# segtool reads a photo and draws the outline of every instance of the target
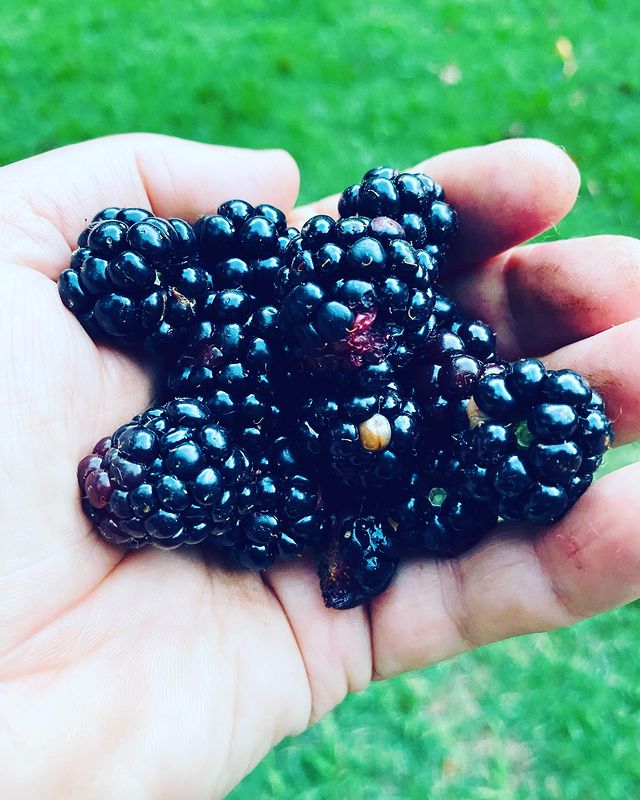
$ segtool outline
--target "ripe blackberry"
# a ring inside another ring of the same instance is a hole
[[[321,215],[312,218],[303,226],[300,236],[292,240],[285,253],[286,266],[279,272],[277,290],[282,301],[281,324],[287,331],[290,342],[309,367],[316,371],[357,370],[363,366],[390,358],[402,366],[419,343],[427,337],[435,324],[432,314],[433,304],[434,262],[425,251],[416,250],[406,239],[404,231],[398,223],[386,217],[350,217],[335,222],[329,217]]]
[[[305,466],[289,439],[280,436],[263,455],[253,461],[250,479],[240,489],[237,504],[239,519],[237,525],[215,538],[215,543],[226,551],[236,564],[245,568],[265,569],[278,558],[289,559],[301,554],[305,548],[319,549],[327,534],[328,520],[315,475]]]
[[[423,173],[400,173],[392,167],[379,167],[369,170],[359,183],[346,188],[339,199],[338,210],[341,217],[361,216],[370,217],[384,216],[398,221],[404,229],[407,240],[417,248],[426,249],[438,264],[443,264],[458,228],[457,212],[445,201],[443,188]]]
[[[464,452],[464,443],[459,437],[451,436],[441,448],[420,454],[406,480],[397,488],[389,505],[389,518],[395,530],[399,544],[405,552],[436,557],[456,557],[477,544],[497,522],[498,516],[485,499],[460,492],[459,484],[464,478],[470,486],[475,476],[470,471],[463,476]]]
[[[203,216],[194,225],[203,264],[213,276],[216,289],[242,289],[257,298],[264,304],[273,303],[275,277],[283,265],[282,257],[289,241],[300,233],[294,228],[288,228],[284,213],[274,206],[266,204],[254,206],[243,200],[235,199],[226,202],[219,206],[217,213]]]
[[[502,518],[548,524],[557,520],[571,507],[589,486],[605,452],[613,443],[613,428],[605,413],[603,401],[582,376],[571,370],[547,371],[541,362],[535,359],[524,359],[491,372],[480,379],[467,409],[471,427],[466,439],[468,448],[467,465],[484,472],[484,480],[474,487],[464,485],[460,488],[470,495],[481,493]]]
[[[178,218],[162,219],[143,209],[109,207],[98,213],[80,236],[69,266],[60,276],[58,286],[62,301],[79,319],[91,336],[121,346],[144,346],[153,351],[166,351],[178,345],[184,333],[195,319],[199,305],[210,290],[211,278],[198,264],[196,238],[190,224]]]
[[[245,452],[236,446],[229,431],[214,421],[207,406],[195,399],[177,399],[148,410],[116,430],[113,436],[100,440],[92,453],[79,463],[78,476],[86,511],[96,524],[103,537],[112,543],[137,548],[150,544],[167,549],[184,544],[197,544],[234,526],[238,520],[237,500],[251,467]]]
[[[217,421],[232,429],[238,443],[250,453],[262,452],[268,441],[284,430],[284,417],[292,402],[293,395],[290,388],[285,389],[288,363],[277,323],[277,309],[273,306],[258,306],[254,298],[242,289],[224,289],[209,296],[202,309],[199,320],[189,333],[184,353],[169,374],[167,384],[168,394],[173,397],[188,396],[204,400]]]
[[[495,333],[483,322],[463,319],[445,298],[437,297],[436,313],[440,318],[439,323],[420,349],[407,371],[407,380],[415,386],[416,394],[424,413],[425,426],[431,435],[445,439],[452,433],[465,430],[468,426],[466,411],[467,404],[480,378],[486,371],[494,368],[497,360]]]
[[[318,569],[321,590],[325,604],[329,608],[344,610],[358,606],[383,592],[391,582],[397,566],[397,551],[393,529],[384,518],[360,515],[343,518],[336,525],[328,545],[319,558]]]
[[[97,444],[92,453],[80,462],[78,472],[85,510],[104,538],[113,543],[137,549],[149,543],[167,550],[183,544],[194,545],[209,540],[235,553],[237,559],[243,566],[262,568],[279,556],[285,558],[299,554],[304,546],[318,543],[323,533],[326,522],[316,481],[309,473],[301,469],[300,460],[287,439],[277,439],[265,455],[250,459],[245,451],[237,446],[230,431],[215,421],[205,404],[193,398],[181,398],[148,410]]]
[[[365,489],[381,486],[398,478],[403,472],[408,461],[416,453],[421,415],[418,406],[411,397],[402,394],[396,384],[387,382],[368,384],[365,380],[356,386],[349,384],[328,392],[319,393],[308,398],[297,418],[295,440],[311,458],[319,462],[323,474],[336,477],[349,486]]]

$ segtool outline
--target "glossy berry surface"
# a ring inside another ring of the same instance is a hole
[[[364,366],[389,358],[403,365],[433,329],[434,273],[430,257],[407,241],[405,232],[399,223],[388,217],[349,217],[336,222],[323,215],[311,219],[303,226],[299,239],[292,240],[285,254],[286,265],[279,274],[277,288],[282,303],[281,324],[294,351],[309,369],[316,372],[356,371]]]
[[[524,359],[480,379],[470,405],[471,431],[466,437],[465,461],[486,469],[486,493],[500,517],[511,520],[525,519],[538,524],[551,524],[568,511],[590,484],[604,454],[613,442],[613,428],[605,414],[601,400],[583,377],[571,370],[547,371],[537,359]]]

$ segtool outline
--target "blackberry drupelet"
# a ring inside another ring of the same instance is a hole
[[[299,554],[305,546],[318,546],[326,528],[326,518],[315,477],[301,467],[300,460],[290,442],[281,438],[272,444],[267,454],[250,459],[245,451],[237,446],[230,431],[216,422],[205,404],[193,398],[181,398],[148,410],[97,444],[93,453],[79,462],[78,473],[85,510],[107,541],[136,549],[148,544],[167,549],[210,541],[232,553],[244,567],[263,568],[277,557],[289,558]]]
[[[535,359],[524,359],[490,372],[480,379],[467,409],[471,427],[466,439],[467,446],[466,465],[483,472],[484,479],[475,486],[461,487],[470,495],[481,493],[503,519],[549,524],[561,518],[589,486],[605,452],[613,443],[613,428],[605,413],[603,401],[582,376],[571,370],[547,371],[541,362]]]
[[[390,167],[379,167],[370,170],[364,175],[360,183],[351,185],[345,189],[339,199],[338,210],[341,217],[361,216],[372,217],[384,216],[398,221],[404,229],[407,240],[417,248],[426,250],[439,265],[443,265],[458,229],[458,222],[455,210],[446,202],[442,187],[423,173],[401,173]]]
[[[91,336],[123,347],[144,346],[149,350],[163,352],[179,346],[183,335],[196,317],[199,305],[210,291],[211,277],[199,264],[194,232],[189,224],[179,218],[161,219],[143,209],[110,207],[99,212],[80,236],[69,266],[60,276],[58,286],[62,301],[79,319]]]
[[[279,437],[266,453],[253,461],[250,481],[241,487],[237,504],[239,517],[238,524],[215,539],[215,543],[228,552],[235,563],[245,568],[266,568],[277,559],[289,559],[301,554],[306,547],[317,551],[327,537],[328,519],[320,493],[317,478],[303,463],[291,441],[285,437]]]
[[[394,531],[384,517],[362,515],[343,518],[337,522],[328,545],[319,557],[318,568],[321,590],[325,604],[329,608],[344,610],[356,607],[382,593],[389,585],[395,573],[398,556]]]
[[[335,222],[329,217],[321,215],[312,218],[303,226],[300,236],[292,240],[285,253],[286,266],[278,274],[277,291],[282,303],[281,322],[295,351],[314,372],[353,371],[388,358],[401,367],[407,362],[411,354],[430,333],[435,323],[432,313],[435,263],[425,251],[417,250],[406,240],[404,231],[398,222],[385,217],[350,217]]]
[[[333,391],[318,393],[307,400],[298,416],[294,438],[301,448],[314,460],[318,460],[322,474],[340,479],[349,486],[363,490],[379,487],[399,478],[417,449],[421,414],[418,406],[411,397],[403,394],[396,384],[387,382],[370,384],[365,380],[358,385],[347,384]]]

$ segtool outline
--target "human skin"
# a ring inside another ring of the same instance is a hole
[[[369,607],[340,612],[323,608],[313,564],[303,560],[276,566],[264,573],[230,573],[197,550],[123,552],[96,538],[79,507],[75,467],[97,440],[144,408],[153,396],[153,375],[148,363],[91,341],[59,299],[55,282],[87,217],[106,205],[144,206],[158,214],[193,219],[232,196],[276,204],[291,213],[300,181],[293,159],[282,151],[243,151],[139,134],[100,139],[44,154],[0,169],[1,349],[0,406],[3,429],[0,448],[0,794],[3,799],[207,800],[224,796],[283,736],[298,734],[340,702],[350,690],[500,639],[566,625],[634,599],[640,594],[639,465],[634,465],[600,479],[561,522],[546,530],[508,524],[467,555],[451,561],[413,560],[402,565],[392,587]],[[468,311],[495,326],[504,356],[543,355],[551,368],[571,367],[585,374],[606,400],[619,444],[640,437],[640,244],[632,238],[606,236],[518,246],[559,221],[573,207],[579,187],[578,171],[561,149],[540,140],[515,140],[442,154],[418,166],[443,184],[462,221],[450,289]],[[297,223],[320,210],[335,213],[335,197],[290,214]]]

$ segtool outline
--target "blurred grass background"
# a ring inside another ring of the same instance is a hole
[[[575,212],[547,237],[613,232],[637,235],[640,206],[638,135],[640,128],[640,57],[637,8],[609,0],[507,0],[355,1],[296,4],[279,0],[254,0],[233,4],[203,0],[182,4],[166,0],[73,4],[42,0],[36,4],[16,0],[0,7],[0,160],[4,163],[77,140],[118,131],[150,130],[226,144],[289,148],[302,168],[302,201],[340,189],[376,163],[408,165],[440,150],[516,136],[544,136],[565,147],[583,171],[583,186]],[[504,643],[380,685],[347,700],[338,710],[299,739],[284,742],[232,794],[233,800],[256,798],[447,800],[545,798],[614,800],[640,797],[638,649],[640,622],[637,603],[565,631]],[[610,467],[637,458],[634,446],[612,456]]]

